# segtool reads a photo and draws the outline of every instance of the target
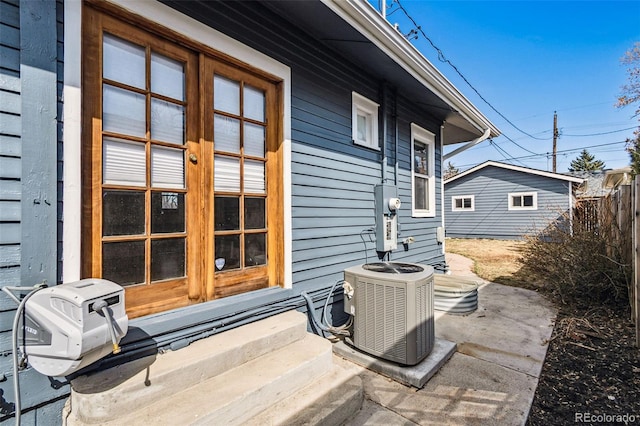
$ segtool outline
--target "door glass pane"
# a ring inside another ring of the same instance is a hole
[[[185,277],[185,238],[173,238],[170,239],[151,240],[151,281],[155,281],[173,278]]]
[[[103,78],[112,80],[142,89],[145,89],[145,49],[142,47],[105,33],[103,40]]]
[[[421,178],[416,176],[414,179],[415,194],[414,192],[414,208],[418,210],[424,210],[428,209],[427,199],[426,192],[426,179]]]
[[[159,192],[153,191],[151,197],[151,233],[185,232],[185,196],[183,193],[165,192]]]
[[[233,153],[240,153],[240,124],[239,120],[226,117],[215,113],[214,120],[214,142],[215,150]]]
[[[214,75],[214,109],[238,115],[240,114],[240,87],[239,82],[217,75]]]
[[[113,132],[140,137],[145,137],[146,127],[146,117],[145,96],[140,94],[111,86],[105,84],[103,88],[103,130]]]
[[[216,271],[221,271],[240,268],[240,236],[238,235],[215,236],[215,263]]]
[[[214,162],[214,187],[215,191],[240,192],[240,159],[216,155]]]
[[[112,281],[122,286],[141,283],[145,282],[145,246],[144,241],[129,241],[123,242],[104,243],[102,250],[102,278]]]
[[[245,225],[245,229],[264,229],[266,221],[265,220],[265,198],[245,197],[244,209]]]
[[[240,201],[239,197],[215,197],[215,217],[214,219],[216,231],[227,230],[240,230]]]
[[[244,117],[264,122],[265,98],[264,93],[262,90],[249,86],[244,86],[244,94],[243,113]]]
[[[245,234],[245,266],[249,266],[262,265],[266,264],[266,234],[263,233],[259,234]]]
[[[153,146],[151,152],[151,176],[152,186],[157,187],[161,187],[181,189],[184,188],[184,151],[180,149],[175,149]]]
[[[257,193],[265,193],[265,164],[259,161],[245,160],[244,165],[244,189],[246,192]]]
[[[184,100],[184,65],[180,62],[156,53],[152,53],[151,58],[151,92],[169,97],[182,101]]]
[[[244,127],[244,154],[250,156],[260,157],[264,158],[265,150],[265,127],[245,122]]]
[[[151,104],[151,139],[183,145],[184,143],[184,106],[174,104],[156,99],[152,99]]]
[[[105,137],[103,141],[103,183],[108,184],[132,186],[146,186],[146,160],[145,147],[142,143],[128,142],[113,138]]]
[[[103,221],[102,232],[103,236],[128,235],[137,235],[144,234],[145,230],[145,193],[141,191],[125,191],[103,190]]]

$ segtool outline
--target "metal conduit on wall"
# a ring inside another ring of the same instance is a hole
[[[460,314],[474,312],[478,307],[478,287],[480,283],[477,280],[456,276],[436,274],[434,277],[434,309],[438,311],[442,311],[450,313],[456,313]]]

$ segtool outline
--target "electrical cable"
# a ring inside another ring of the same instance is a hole
[[[583,137],[596,136],[610,134],[635,129],[638,127],[636,126],[623,129],[622,129],[605,132],[596,133],[588,134],[575,135],[569,134],[562,134],[563,137],[567,136],[572,137]]]
[[[325,303],[323,307],[323,320],[319,321],[316,318],[314,314],[314,309],[313,302],[307,292],[304,291],[299,294],[306,300],[309,317],[313,324],[317,329],[337,335],[348,336],[350,335],[348,328],[350,328],[353,322],[353,318],[351,315],[346,323],[340,326],[334,326],[330,324],[326,315],[329,300],[333,294],[338,283],[345,281],[339,280],[334,283],[325,300]]]
[[[540,140],[550,140],[547,138],[539,138],[521,129],[512,122],[503,114],[499,111],[478,91],[462,73],[450,60],[446,58],[442,50],[435,45],[435,44],[426,34],[404,7],[399,0],[393,0],[403,12],[407,18],[411,21],[414,26],[425,38],[436,51],[438,55],[438,58],[441,62],[449,64],[455,71],[476,94],[493,110],[502,118],[514,128],[520,132],[533,139]]]
[[[371,240],[371,235],[375,232],[373,228],[368,228],[366,229],[365,229],[360,232],[360,236],[362,240],[364,246],[365,260],[365,264],[368,264],[368,257],[366,243],[364,239],[363,234],[368,234],[369,236],[370,242],[374,243],[373,242],[372,238]]]
[[[1,289],[15,301],[20,300],[10,291],[29,291],[29,293],[20,301],[14,317],[12,328],[12,354],[13,378],[14,395],[15,401],[14,413],[16,426],[20,426],[21,422],[21,409],[20,386],[19,380],[18,349],[18,328],[21,316],[24,311],[24,307],[31,296],[41,289],[46,288],[46,284],[42,283],[32,287],[12,287],[6,286]],[[22,351],[25,361],[26,359],[26,352],[24,346],[26,343],[23,338],[23,347]]]

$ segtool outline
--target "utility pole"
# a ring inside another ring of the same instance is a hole
[[[556,172],[556,164],[557,144],[558,133],[557,122],[557,114],[555,110],[554,112],[553,129],[553,143],[552,166],[552,170],[555,174]]]

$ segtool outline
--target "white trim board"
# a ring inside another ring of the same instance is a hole
[[[445,181],[446,184],[462,177],[468,175],[486,167],[491,166],[509,170],[517,171],[534,175],[542,176],[550,178],[562,180],[575,183],[582,183],[584,179],[566,175],[518,166],[492,161],[487,161],[485,162],[458,174]]]

